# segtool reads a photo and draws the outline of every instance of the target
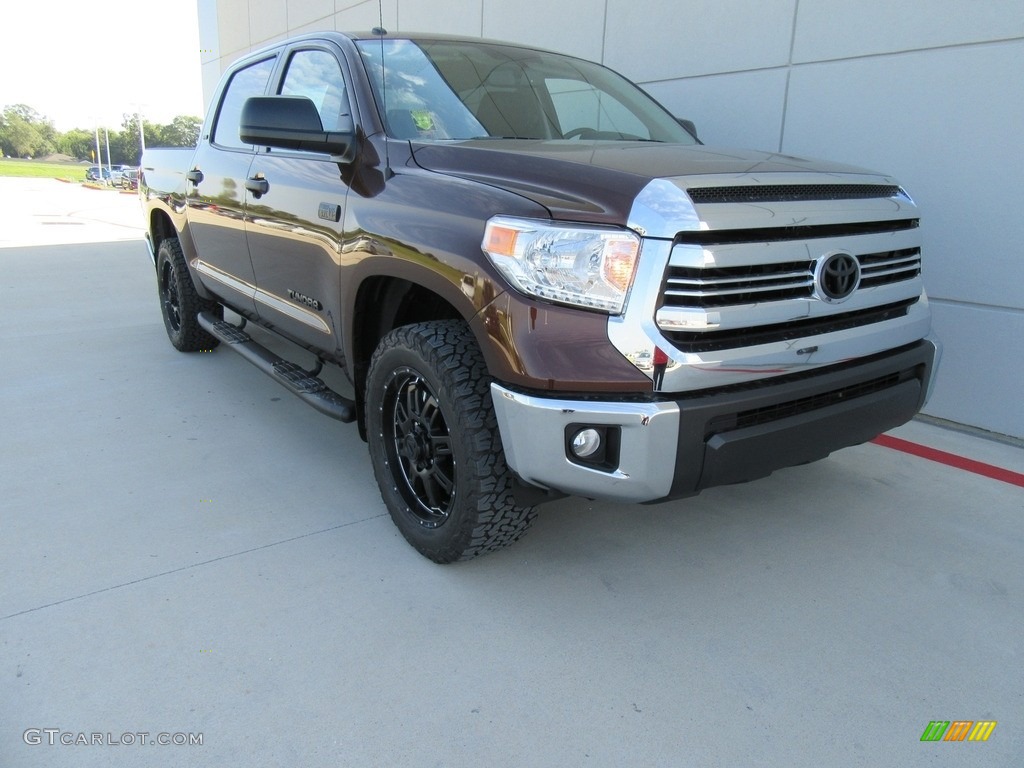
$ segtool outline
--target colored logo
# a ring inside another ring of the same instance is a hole
[[[930,721],[919,740],[932,742],[937,741],[988,741],[998,721]]]

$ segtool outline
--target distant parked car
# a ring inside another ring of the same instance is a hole
[[[113,165],[110,170],[110,174],[107,183],[113,186],[121,186],[121,179],[124,172],[130,169],[130,166],[124,165]]]
[[[138,169],[134,168],[126,168],[121,174],[119,182],[121,187],[124,189],[138,189]]]
[[[104,167],[91,166],[86,172],[86,181],[100,182],[108,185],[112,183],[112,170]]]

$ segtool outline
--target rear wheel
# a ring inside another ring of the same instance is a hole
[[[184,352],[212,350],[219,342],[199,325],[197,316],[201,310],[218,314],[222,311],[216,303],[202,298],[198,295],[189,273],[179,241],[175,238],[167,238],[161,241],[156,258],[158,289],[163,319],[169,339],[175,348]]]
[[[375,475],[391,517],[406,539],[426,557],[440,564],[464,560],[508,546],[522,536],[535,518],[534,508],[516,504],[491,401],[490,379],[473,335],[461,321],[437,321],[398,328],[384,337],[373,356],[367,379],[366,397],[368,441]]]

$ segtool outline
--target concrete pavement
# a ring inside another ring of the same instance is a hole
[[[142,223],[137,193],[122,192],[114,188],[100,189],[87,188],[77,183],[66,183],[48,179],[29,179],[0,177],[0,199],[3,203],[0,213],[0,247],[58,245],[70,243],[95,243],[139,239]]]
[[[166,342],[135,198],[48,182],[0,180],[0,604],[0,766],[667,766],[1018,766],[1024,763],[1024,488],[876,445],[862,445],[752,484],[714,489],[699,497],[649,508],[567,499],[545,506],[527,538],[503,552],[457,566],[433,566],[405,543],[385,513],[358,430],[322,417],[229,351],[180,355]],[[1024,451],[1015,445],[916,421],[895,435],[1022,473]],[[926,726],[933,721],[997,721],[987,742],[921,742]]]

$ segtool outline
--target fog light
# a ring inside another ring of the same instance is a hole
[[[600,434],[597,430],[590,428],[579,430],[573,438],[571,444],[571,448],[574,455],[583,459],[591,457],[601,449],[601,438]]]

